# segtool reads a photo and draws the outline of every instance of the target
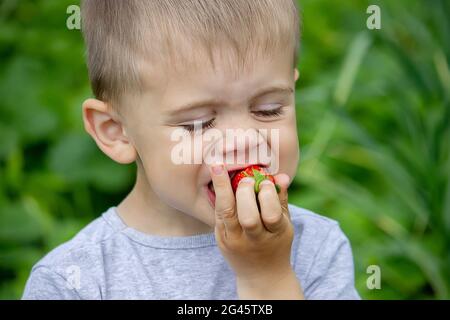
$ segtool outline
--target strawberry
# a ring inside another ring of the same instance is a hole
[[[277,191],[280,192],[280,187],[276,184],[273,176],[265,172],[263,168],[257,165],[252,165],[239,172],[235,174],[231,181],[232,187],[235,194],[239,183],[243,178],[247,177],[251,177],[255,179],[255,193],[258,193],[260,189],[259,186],[261,182],[267,179],[273,182]]]

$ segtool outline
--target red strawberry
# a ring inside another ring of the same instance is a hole
[[[232,187],[235,194],[239,183],[243,178],[247,177],[251,177],[255,179],[255,193],[258,193],[260,189],[259,186],[261,182],[267,179],[273,182],[276,188],[277,192],[280,192],[280,187],[276,184],[273,176],[265,172],[263,168],[257,165],[252,165],[235,174],[231,181]]]

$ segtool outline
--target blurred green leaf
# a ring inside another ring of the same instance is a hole
[[[290,202],[338,220],[351,242],[355,260],[356,286],[364,299],[450,299],[450,45],[449,0],[396,1],[377,0],[382,16],[382,30],[366,30],[367,1],[347,1],[336,3],[329,0],[301,0],[302,20],[301,54],[299,64],[300,78],[296,85],[297,122],[301,149],[300,164],[289,193]],[[109,206],[122,200],[134,182],[135,167],[119,165],[103,154],[84,130],[81,115],[81,104],[91,93],[84,57],[85,50],[81,32],[66,30],[66,7],[80,2],[43,0],[29,1],[4,0],[0,5],[0,299],[20,297],[32,266],[43,255],[71,237]],[[382,290],[369,290],[366,285],[368,265],[379,265],[382,273]]]

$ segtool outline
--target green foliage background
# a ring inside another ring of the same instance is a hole
[[[449,115],[450,73],[449,69],[450,41],[450,2],[442,0],[422,1],[352,1],[300,0],[302,11],[302,51],[299,64],[300,78],[297,87],[298,120],[301,157],[298,173],[290,191],[290,202],[338,220],[352,243],[357,287],[364,299],[450,299],[450,202]],[[119,202],[133,185],[134,167],[115,164],[103,155],[84,131],[81,119],[81,102],[91,94],[84,59],[84,47],[80,31],[66,29],[67,7],[77,1],[36,0],[32,1],[3,0],[0,4],[0,299],[19,299],[32,265],[46,253],[68,239],[108,207]],[[381,7],[382,30],[366,29],[367,8],[372,3]],[[369,290],[366,285],[369,265],[379,265],[382,281],[380,290]]]

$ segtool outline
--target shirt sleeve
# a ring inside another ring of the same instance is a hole
[[[43,266],[40,266],[33,269],[27,282],[23,293],[22,300],[79,300],[81,299],[75,288],[71,287],[69,281],[62,276],[48,268]]]
[[[349,240],[336,222],[330,229],[324,241],[318,251],[312,264],[306,279],[307,286],[304,290],[305,298],[315,300],[335,300],[339,299],[346,300],[357,300],[361,299],[355,287],[354,278],[354,267],[352,251]]]

